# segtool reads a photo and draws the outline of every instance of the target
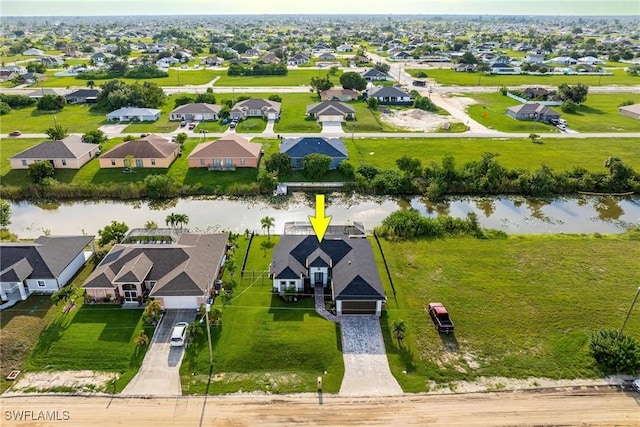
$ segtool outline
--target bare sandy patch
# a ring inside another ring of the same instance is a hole
[[[474,104],[479,103],[475,99],[463,96],[459,96],[461,95],[456,93],[450,93],[452,94],[441,95],[442,99],[448,104],[462,111],[466,111],[467,107]]]
[[[427,132],[436,130],[440,128],[446,123],[454,121],[453,116],[444,116],[418,109],[399,110],[401,111],[388,110],[390,112],[382,113],[380,117],[385,122],[396,128],[404,129],[412,131],[422,131]]]
[[[104,392],[109,390],[109,386],[113,380],[119,377],[118,373],[83,370],[81,371],[55,371],[31,372],[23,374],[9,390],[5,394],[7,395],[29,393],[56,392],[81,392],[85,393],[98,392]]]

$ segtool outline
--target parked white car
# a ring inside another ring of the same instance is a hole
[[[640,379],[636,379],[632,384],[632,388],[639,393],[640,393]]]
[[[189,324],[186,322],[179,322],[174,325],[171,337],[171,346],[175,346],[177,347],[184,346],[187,333],[187,328]]]

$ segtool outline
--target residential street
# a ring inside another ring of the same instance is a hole
[[[120,397],[33,396],[1,398],[3,426],[32,426],[53,425],[102,427],[120,425],[136,426],[143,425],[180,427],[199,426],[276,426],[299,425],[350,426],[398,425],[405,426],[441,426],[568,425],[637,426],[640,422],[640,394],[607,389],[603,390],[587,389],[520,392],[503,392],[439,395],[406,395],[384,398],[357,398],[310,394],[298,395],[232,395],[219,397],[187,396],[172,398],[139,399]],[[33,421],[39,411],[56,411],[60,418],[66,410],[67,420],[47,423]],[[19,416],[28,417],[25,422],[15,421]]]

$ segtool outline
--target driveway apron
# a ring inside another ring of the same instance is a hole
[[[167,310],[160,324],[157,328],[139,371],[121,393],[123,395],[150,396],[172,396],[181,395],[181,387],[179,373],[180,366],[184,351],[184,347],[172,347],[170,342],[173,326],[178,322],[192,322],[195,317],[195,310]]]
[[[345,368],[345,372],[339,393],[342,396],[383,396],[402,395],[402,389],[390,371],[383,340],[379,318],[375,316],[341,316],[341,325],[342,349]]]
[[[332,122],[328,121],[322,123],[322,129],[321,133],[326,134],[344,134],[344,132],[342,128],[342,123],[340,122]]]

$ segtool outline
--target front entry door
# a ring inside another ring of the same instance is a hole
[[[317,285],[323,286],[324,278],[324,273],[322,272],[315,272],[314,275],[314,287]]]
[[[135,285],[127,284],[129,285],[123,285],[123,291],[124,297],[126,302],[132,302],[137,300],[137,290]]]

